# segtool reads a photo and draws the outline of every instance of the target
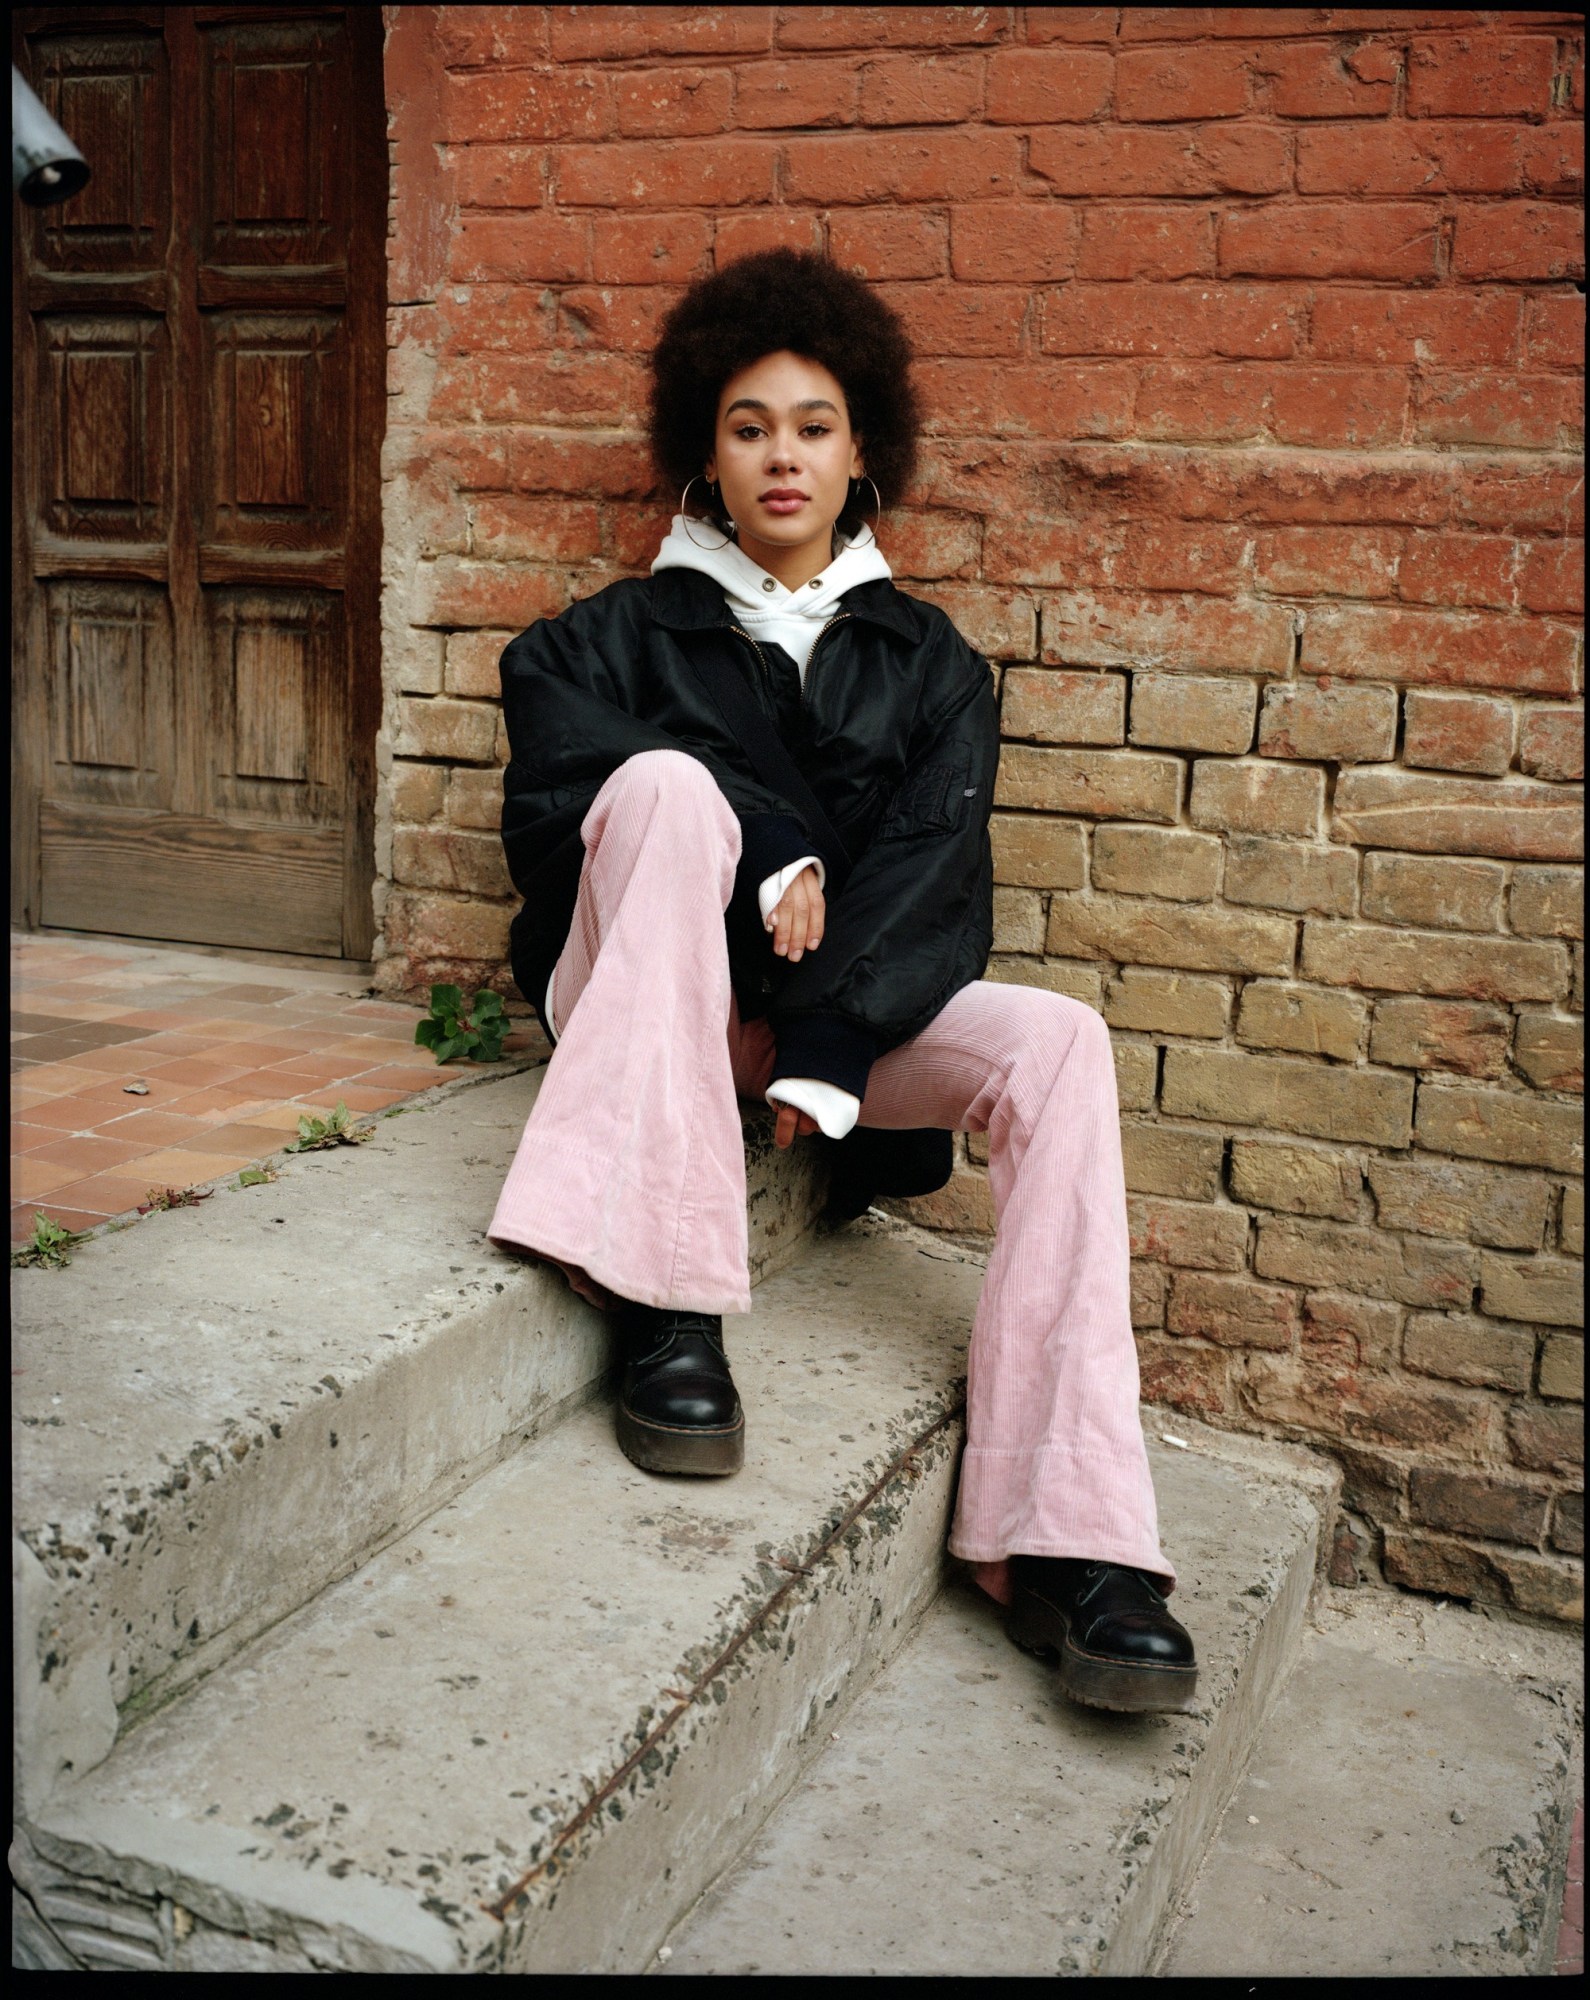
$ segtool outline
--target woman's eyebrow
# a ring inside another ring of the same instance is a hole
[[[742,407],[762,414],[769,414],[769,406],[759,400],[746,398],[740,398],[728,406],[724,413],[725,418]],[[837,407],[826,399],[812,398],[795,403],[792,407],[797,412],[824,410],[839,414]]]

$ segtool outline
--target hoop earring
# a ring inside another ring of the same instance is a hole
[[[882,507],[881,494],[875,482],[870,475],[863,475],[854,483],[859,485],[872,484],[875,497],[875,518],[881,518]],[[848,545],[853,548],[877,547],[875,524],[868,523],[868,539],[865,543],[857,540]]]
[[[689,490],[698,478],[704,478],[701,473],[691,477],[681,495],[680,508],[680,516],[686,537],[695,545],[711,552],[731,545],[734,539],[731,533],[723,533],[723,539],[717,544],[703,542],[691,533],[689,523],[691,518],[686,510],[685,503]],[[707,481],[709,496],[714,491],[714,483]]]

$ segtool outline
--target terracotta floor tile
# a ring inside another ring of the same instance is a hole
[[[184,1149],[193,1151],[242,1154],[251,1160],[260,1159],[282,1150],[284,1141],[291,1135],[278,1128],[247,1123],[218,1125],[187,1141]]]
[[[254,1080],[262,1089],[274,1085],[279,1094],[297,1093],[335,1084],[361,1072],[346,1060],[328,1062],[319,1057],[307,1055],[254,1072]]]
[[[144,1061],[149,1062],[172,1060],[191,1055],[201,1057],[217,1049],[218,1045],[203,1036],[176,1030],[160,1030],[151,1033],[137,1043],[136,1048]]]
[[[257,1070],[264,1069],[301,1053],[289,1044],[285,1045],[270,1041],[229,1043],[224,1046],[227,1059],[248,1063],[251,1068]]]
[[[118,1175],[103,1174],[77,1181],[61,1190],[58,1198],[73,1203],[78,1210],[93,1213],[100,1219],[127,1213],[146,1200],[150,1182],[124,1172]]]
[[[136,1078],[140,1073],[136,1054],[137,1044],[126,1046],[84,1049],[63,1059],[63,1066],[83,1070]]]
[[[138,1173],[146,1177],[146,1185],[182,1186],[209,1181],[227,1170],[227,1158],[194,1150],[166,1149],[149,1155],[138,1162]],[[247,1164],[247,1155],[239,1155],[240,1162]]]
[[[100,1107],[86,1102],[82,1096],[75,1094],[66,1094],[23,1109],[28,1123],[48,1128],[58,1137],[63,1132],[92,1131],[103,1115]],[[139,1100],[125,1099],[124,1103],[133,1104]]]
[[[41,1160],[31,1154],[12,1161],[10,1183],[12,1196],[30,1201],[40,1199],[73,1180],[83,1177],[80,1170]]]
[[[266,1105],[247,1113],[247,1122],[254,1126],[268,1126],[283,1132],[290,1138],[296,1136],[299,1117],[329,1117],[342,1093],[335,1096],[321,1096],[312,1101],[297,1101],[286,1104]],[[356,1108],[350,1103],[350,1111]]]
[[[109,1119],[95,1127],[97,1135],[120,1143],[125,1142],[149,1152],[175,1145],[207,1129],[196,1116],[158,1110],[138,1110]]]
[[[40,1096],[57,1095],[80,1087],[90,1080],[85,1070],[60,1063],[28,1065],[14,1077],[16,1086],[31,1089]]]
[[[432,1088],[438,1083],[469,1073],[462,1067],[453,1065],[424,1068],[408,1065],[386,1065],[373,1068],[359,1078],[360,1086],[367,1089],[389,1087],[416,1093]]]
[[[32,1237],[35,1214],[41,1210],[52,1220],[75,1232],[82,1232],[95,1228],[106,1219],[105,1215],[66,1207],[52,1200],[13,1213],[12,1244]]]
[[[10,1151],[13,1157],[23,1155],[60,1137],[59,1128],[46,1124],[39,1124],[13,1119],[10,1128]]]
[[[336,1093],[351,1113],[362,1115],[383,1109],[388,1105],[400,1101],[411,1093],[398,1089],[366,1088],[352,1087]]]
[[[141,1139],[113,1139],[95,1135],[63,1135],[56,1133],[49,1143],[30,1154],[28,1158],[55,1162],[73,1168],[80,1177],[113,1170],[151,1150]]]
[[[255,1108],[281,1102],[281,1093],[241,1092],[222,1087],[193,1092],[175,1108],[207,1129],[218,1123],[240,1120],[248,1116]]]
[[[115,1116],[115,1106],[129,1111],[164,1108],[192,1092],[194,1085],[147,1072],[127,1081],[145,1084],[144,1090],[130,1090],[125,1082],[112,1079],[99,1079],[70,1094],[63,1102],[82,1103],[94,1107],[113,1107],[109,1112],[102,1111],[89,1122],[98,1123],[107,1115]]]
[[[256,1025],[228,1017],[216,1016],[212,1010],[208,1017],[193,1019],[186,1024],[190,1032],[202,1034],[219,1043],[229,1044],[253,1040],[257,1034]]]
[[[156,1079],[185,1085],[194,1090],[221,1086],[243,1073],[243,1066],[228,1061],[210,1060],[200,1057],[188,1057],[150,1067],[147,1080],[153,1083]]]

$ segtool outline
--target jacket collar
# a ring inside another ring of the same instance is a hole
[[[722,588],[703,572],[681,568],[662,570],[652,578],[651,612],[656,623],[677,631],[727,627],[731,622]],[[910,601],[887,578],[876,578],[855,586],[840,599],[848,614],[892,632],[915,645],[923,636],[921,624]]]

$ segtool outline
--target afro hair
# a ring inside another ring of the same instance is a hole
[[[745,256],[692,284],[665,317],[653,355],[649,419],[651,452],[659,470],[677,491],[700,473],[714,446],[717,410],[722,388],[735,374],[770,353],[789,350],[823,365],[842,386],[853,431],[863,446],[865,467],[885,509],[899,501],[916,463],[920,408],[910,375],[912,348],[900,318],[865,281],[817,253],[777,248]],[[836,523],[847,536],[857,533],[867,513],[859,502],[860,488]]]

